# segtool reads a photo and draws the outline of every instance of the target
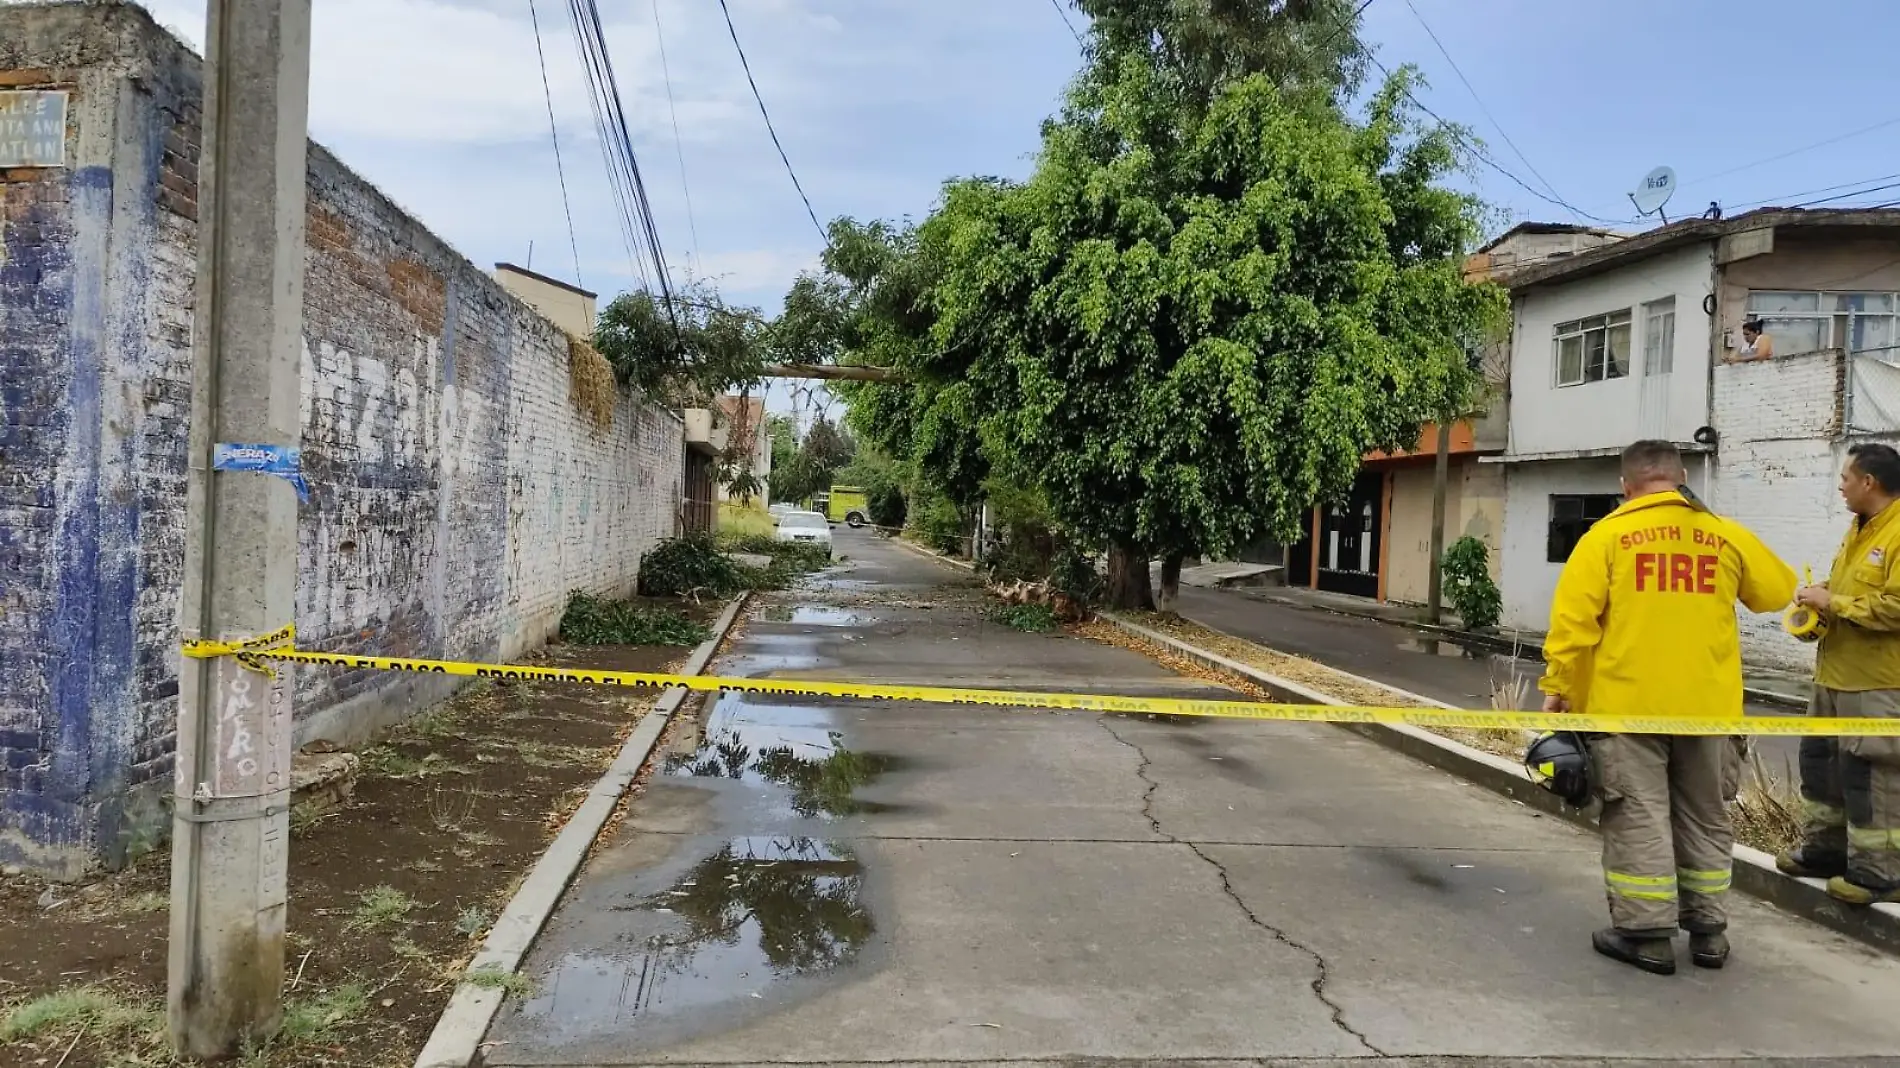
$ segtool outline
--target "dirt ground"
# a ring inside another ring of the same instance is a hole
[[[244,1060],[248,1068],[408,1066],[425,1041],[456,982],[502,905],[658,695],[651,691],[483,681],[412,719],[365,751],[353,798],[344,808],[292,812],[285,1028],[279,1039]],[[51,885],[21,875],[0,882],[0,1068],[91,1068],[172,1065],[162,1033],[168,915],[169,854],[161,848],[128,870],[81,886]],[[678,667],[690,652],[685,647],[553,646],[533,662],[611,670],[664,671]],[[697,618],[709,622],[721,605],[684,606]]]

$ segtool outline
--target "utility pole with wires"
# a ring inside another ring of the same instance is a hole
[[[183,637],[228,642],[273,634],[293,619],[297,556],[299,371],[302,319],[311,0],[208,0],[200,188],[201,200],[182,610]],[[182,661],[175,777],[168,1003],[171,1043],[183,1056],[227,1058],[276,1031],[281,1021],[286,909],[292,714],[288,668],[267,676],[226,655]]]

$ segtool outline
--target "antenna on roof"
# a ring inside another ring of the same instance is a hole
[[[1661,210],[1674,193],[1676,186],[1675,172],[1669,166],[1659,166],[1644,176],[1637,191],[1628,194],[1639,215],[1657,214],[1666,225],[1668,220]]]

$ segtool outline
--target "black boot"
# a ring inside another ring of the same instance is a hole
[[[1810,856],[1805,848],[1798,847],[1779,853],[1776,858],[1776,866],[1782,873],[1796,877],[1824,879],[1846,875],[1846,857],[1840,854],[1817,854]]]
[[[1599,954],[1657,975],[1672,975],[1676,972],[1677,964],[1670,936],[1646,932],[1633,934],[1619,931],[1613,927],[1595,931],[1592,938],[1593,947]]]
[[[1689,942],[1690,953],[1692,962],[1695,966],[1708,969],[1720,969],[1724,967],[1730,951],[1729,941],[1723,932],[1691,932]]]

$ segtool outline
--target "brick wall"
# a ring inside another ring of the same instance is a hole
[[[1718,364],[1714,370],[1713,423],[1720,436],[1713,507],[1747,526],[1798,572],[1807,564],[1824,578],[1849,517],[1838,495],[1838,475],[1847,442],[1840,440],[1844,369],[1842,358],[1834,352],[1739,364]],[[1740,616],[1744,659],[1754,665],[1800,670],[1813,667],[1812,649],[1782,632],[1777,615],[1759,616],[1744,612]]]
[[[0,173],[0,656],[0,856],[68,875],[94,860],[114,861],[160,817],[154,794],[168,782],[177,704],[177,652],[197,208],[198,60],[136,8],[110,4],[0,9],[0,84],[71,88],[68,169]],[[301,422],[310,498],[300,509],[296,619],[301,644],[315,649],[461,658],[513,658],[555,629],[567,590],[629,591],[642,553],[674,529],[682,475],[681,425],[674,416],[620,395],[610,426],[595,426],[572,403],[566,337],[322,149],[311,146]],[[442,694],[441,683],[416,676],[298,670],[297,734],[352,740]]]

